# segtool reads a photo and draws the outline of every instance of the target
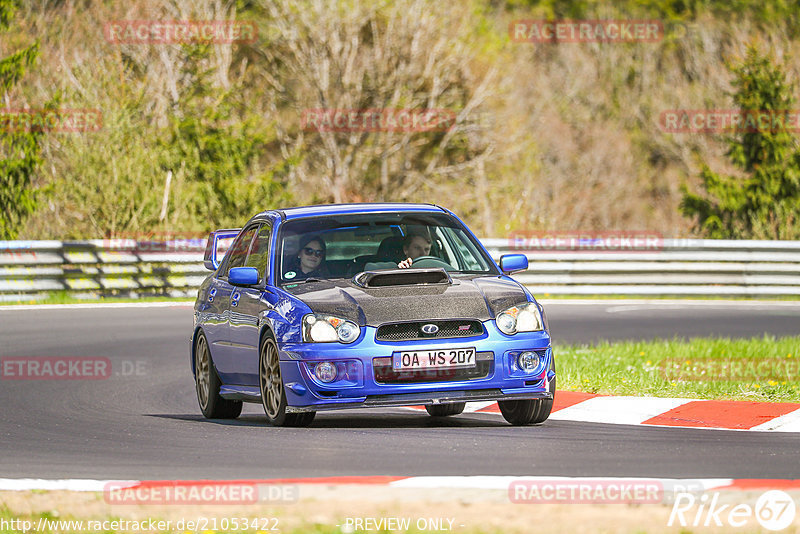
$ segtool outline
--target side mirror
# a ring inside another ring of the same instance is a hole
[[[520,254],[510,254],[501,256],[500,261],[500,269],[506,274],[527,270],[529,265],[527,256]]]
[[[231,268],[228,274],[228,280],[230,284],[237,286],[252,286],[258,284],[259,280],[259,274],[256,268],[252,267],[234,267],[236,268]]]

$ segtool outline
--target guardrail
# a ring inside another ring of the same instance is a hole
[[[536,295],[678,295],[741,296],[800,295],[800,241],[748,241],[668,239],[656,251],[593,252],[580,250],[548,251],[517,251],[509,239],[482,239],[484,244],[495,259],[506,253],[525,252],[530,261],[529,270],[513,275]],[[189,239],[146,244],[132,240],[46,241],[0,241],[0,301],[41,300],[54,292],[67,292],[76,297],[164,295],[174,297],[194,296],[197,287],[209,273],[201,264],[205,240]]]
[[[536,295],[558,294],[587,295],[658,295],[741,296],[800,295],[800,241],[705,240],[701,239],[665,239],[660,241],[658,250],[644,251],[546,251],[526,252],[530,261],[529,270],[514,276]],[[494,257],[514,251],[509,240],[495,239],[483,239],[483,243]]]
[[[202,264],[205,239],[186,239],[161,242],[145,242],[127,239],[117,240],[59,241],[0,241],[0,301],[40,300],[55,292],[66,292],[78,298],[94,298],[101,295],[133,297],[157,295],[184,297],[196,294],[196,289],[209,273]]]

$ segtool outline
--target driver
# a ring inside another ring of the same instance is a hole
[[[409,233],[405,238],[403,242],[403,253],[407,258],[398,263],[398,268],[407,268],[411,267],[414,260],[420,257],[430,255],[432,243],[430,235],[426,233]]]

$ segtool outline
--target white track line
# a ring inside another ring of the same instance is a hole
[[[59,479],[55,480],[41,479],[14,479],[0,478],[0,491],[18,491],[41,490],[51,490],[49,491],[63,490],[83,492],[96,492],[103,491],[106,484],[113,481],[86,479]],[[139,481],[114,481],[112,482],[134,485],[139,483]]]
[[[748,430],[755,431],[793,432],[800,432],[800,409],[794,411],[775,418],[771,420],[751,428]]]
[[[557,411],[550,415],[550,419],[599,423],[628,424],[638,425],[649,419],[692,401],[692,399],[660,398],[649,397],[595,397],[566,408]]]

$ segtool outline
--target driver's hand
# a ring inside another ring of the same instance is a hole
[[[411,268],[413,261],[410,257],[398,263],[398,267],[401,268]]]

